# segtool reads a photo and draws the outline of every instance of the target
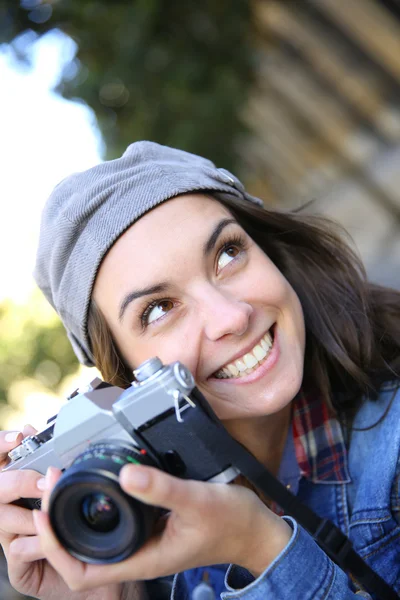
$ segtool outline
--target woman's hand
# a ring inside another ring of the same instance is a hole
[[[236,485],[216,484],[180,479],[171,476],[155,468],[131,465],[122,468],[120,479],[121,487],[129,494],[149,504],[162,507],[171,511],[160,531],[153,536],[131,557],[119,563],[110,565],[90,565],[77,560],[67,553],[59,543],[52,531],[47,514],[49,495],[60,475],[56,469],[48,469],[46,490],[43,499],[41,512],[35,511],[35,522],[43,553],[72,590],[86,590],[100,584],[107,584],[124,581],[149,579],[169,575],[196,567],[231,562],[245,567],[257,577],[290,541],[292,531],[289,525],[270,511],[251,490]]]
[[[109,585],[90,593],[77,593],[71,591],[57,572],[46,559],[40,545],[40,541],[36,533],[32,511],[12,504],[11,503],[22,498],[42,498],[44,479],[40,473],[28,470],[14,471],[0,472],[0,543],[3,548],[8,566],[8,574],[11,585],[22,594],[45,600],[90,600],[115,600],[120,600],[122,596],[122,585],[116,584]],[[37,433],[32,427],[28,426],[22,432],[0,432],[0,470],[9,463],[8,452],[19,444],[23,438]],[[92,587],[98,588],[101,582],[95,582]],[[133,595],[131,597],[135,600],[142,597]]]

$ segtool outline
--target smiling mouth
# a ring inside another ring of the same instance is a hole
[[[274,326],[272,326],[269,331],[265,334],[253,348],[252,350],[241,357],[227,364],[216,372],[211,376],[218,379],[228,379],[239,378],[248,375],[257,369],[262,364],[265,362],[269,355],[273,346],[274,336]]]

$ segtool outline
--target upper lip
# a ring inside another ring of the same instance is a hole
[[[238,352],[231,358],[218,367],[212,372],[211,377],[216,373],[227,365],[242,357],[246,354],[250,352],[264,336],[271,329],[274,324],[273,324],[267,329],[258,337],[252,342],[248,344],[245,348]]]

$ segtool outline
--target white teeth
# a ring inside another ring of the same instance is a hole
[[[250,353],[248,353],[244,355],[243,360],[247,368],[250,369],[254,367],[258,362],[257,358],[252,354]]]
[[[246,366],[244,362],[243,361],[239,359],[240,360],[236,360],[235,363],[234,363],[239,372],[242,372],[246,370]]]
[[[253,350],[253,353],[259,362],[260,361],[267,355],[267,351],[262,348],[261,345],[257,345]]]
[[[271,336],[268,331],[267,334],[262,338],[261,342],[261,346],[266,350],[272,346],[273,341]]]
[[[214,374],[216,378],[227,378],[240,377],[253,371],[266,357],[269,353],[269,351],[273,344],[273,340],[271,335],[268,331],[256,346],[252,350],[251,352],[246,354],[240,359],[234,361],[234,362],[227,365]]]
[[[228,367],[229,372],[230,370],[230,375],[236,376],[239,375],[239,371],[237,367],[234,365],[233,364],[229,364]]]

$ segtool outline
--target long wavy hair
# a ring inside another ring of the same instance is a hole
[[[400,292],[368,282],[362,263],[343,228],[327,218],[303,213],[271,211],[244,201],[218,197],[218,201],[228,208],[241,226],[274,263],[289,282],[299,297],[304,313],[306,333],[306,342],[303,390],[317,389],[332,411],[354,411],[362,397],[376,398],[383,383],[400,377]],[[121,387],[127,387],[132,379],[132,373],[122,359],[105,320],[93,300],[89,307],[88,332],[96,365],[105,380]]]

